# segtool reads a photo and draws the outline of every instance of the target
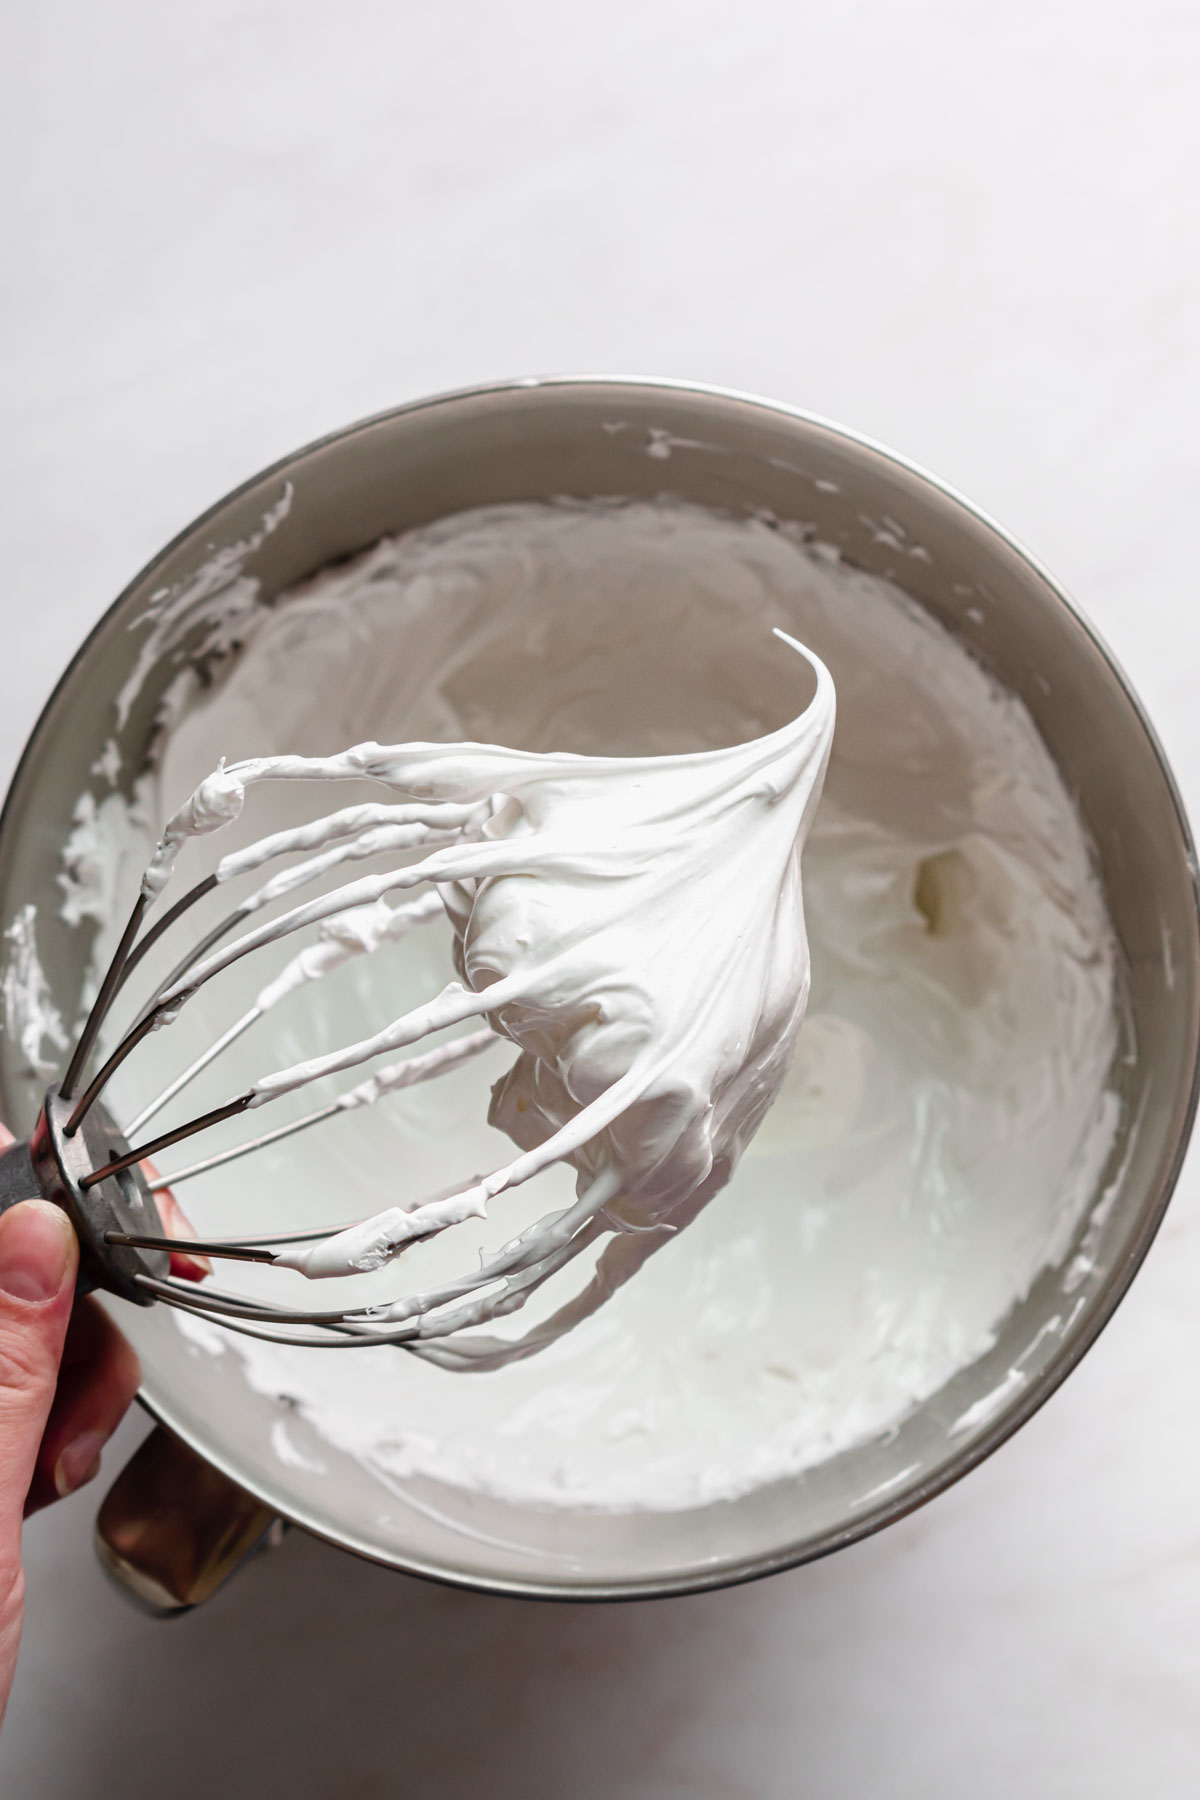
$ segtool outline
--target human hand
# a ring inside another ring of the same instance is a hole
[[[0,1723],[15,1672],[23,1609],[24,1581],[21,1560],[22,1520],[43,1506],[78,1489],[98,1473],[101,1452],[135,1396],[140,1380],[139,1359],[104,1311],[91,1297],[73,1303],[79,1248],[67,1214],[50,1202],[30,1199],[0,1215]],[[168,1194],[158,1196],[167,1232],[191,1235],[189,1226]],[[197,1280],[207,1271],[206,1264],[173,1256],[172,1273]],[[14,1140],[0,1125],[0,1150]]]

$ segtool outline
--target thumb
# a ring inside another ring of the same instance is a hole
[[[21,1517],[45,1424],[54,1395],[65,1334],[73,1302],[79,1248],[67,1214],[50,1202],[27,1200],[0,1215],[0,1559],[6,1571],[19,1556]]]

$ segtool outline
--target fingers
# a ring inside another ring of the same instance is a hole
[[[194,1239],[197,1232],[169,1189],[160,1191],[156,1197],[165,1235],[187,1239]],[[199,1282],[212,1273],[212,1262],[206,1257],[174,1252],[170,1260],[170,1273],[181,1279]],[[9,1129],[0,1122],[0,1152],[16,1141]],[[157,1179],[160,1171],[147,1159],[142,1166],[149,1180]]]
[[[21,1564],[21,1523],[23,1506],[55,1388],[58,1366],[72,1303],[79,1251],[67,1215],[48,1202],[29,1200],[14,1206],[0,1216],[0,1716],[12,1680],[23,1613],[23,1580]]]
[[[24,1499],[30,1483],[41,1437],[52,1402],[71,1307],[78,1260],[78,1245],[66,1214],[47,1201],[25,1201],[0,1216],[0,1553],[18,1538]]]
[[[98,1472],[101,1451],[136,1395],[141,1375],[137,1357],[102,1308],[89,1299],[72,1306],[79,1248],[65,1212],[41,1200],[25,1202],[0,1216],[0,1652],[3,1647],[6,1594],[17,1594],[15,1615],[19,1623],[20,1519],[83,1485]],[[168,1191],[157,1197],[166,1234],[193,1238],[194,1229]],[[211,1271],[206,1259],[178,1253],[171,1257],[172,1274],[197,1282]],[[13,1141],[12,1134],[0,1123],[0,1151]]]
[[[136,1395],[140,1379],[139,1359],[103,1309],[91,1298],[77,1302],[68,1329],[56,1393],[45,1428],[25,1508],[26,1516],[83,1486],[99,1472],[101,1452]]]

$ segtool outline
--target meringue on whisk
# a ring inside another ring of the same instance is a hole
[[[62,1087],[64,1101],[79,1084],[99,1028],[143,952],[198,899],[285,856],[302,855],[258,884],[162,983],[75,1106],[75,1128],[118,1065],[155,1031],[170,1024],[199,988],[253,950],[311,926],[317,933],[236,1022],[128,1126],[129,1147],[81,1184],[93,1186],[215,1122],[472,1021],[477,1028],[379,1068],[319,1111],[148,1184],[151,1192],[329,1117],[429,1079],[501,1044],[518,1052],[493,1089],[489,1120],[512,1139],[517,1155],[442,1198],[398,1197],[396,1205],[347,1228],[195,1245],[209,1254],[271,1263],[318,1278],[380,1269],[410,1243],[487,1213],[500,1196],[560,1161],[576,1170],[576,1202],[527,1228],[458,1279],[374,1305],[308,1312],[145,1275],[148,1295],[256,1335],[330,1346],[396,1343],[451,1368],[486,1368],[541,1347],[602,1300],[725,1184],[780,1087],[803,1020],[811,977],[801,889],[801,854],[821,793],[836,718],[833,680],[818,658],[780,630],[780,637],[816,674],[815,695],[793,722],[749,743],[695,753],[639,757],[540,754],[481,744],[360,744],[330,757],[273,756],[219,765],[169,821],[142,882],[137,904]],[[377,954],[409,932],[447,921],[457,979],[374,1034],[260,1078],[228,1104],[159,1137],[132,1142],[160,1109],[282,998],[358,956]],[[261,781],[374,780],[397,799],[347,807],[232,852],[147,931],[142,922],[170,884],[179,850],[191,838],[231,823]],[[557,1270],[607,1236],[587,1292],[517,1342],[457,1333],[515,1311]],[[383,855],[405,859],[294,903],[226,942],[237,926],[350,862]],[[123,1248],[161,1248],[168,1240],[138,1232],[120,1235]]]

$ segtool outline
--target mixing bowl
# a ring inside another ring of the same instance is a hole
[[[227,600],[237,583],[256,582],[264,599],[380,538],[470,507],[561,496],[673,496],[726,511],[804,523],[855,567],[893,579],[1027,704],[1090,831],[1123,958],[1124,1035],[1115,1075],[1122,1102],[1118,1141],[1072,1253],[1010,1312],[992,1350],[885,1435],[804,1474],[727,1502],[672,1514],[613,1514],[527,1509],[413,1478],[388,1485],[327,1444],[284,1463],[271,1447],[282,1404],[250,1389],[236,1357],[197,1355],[165,1311],[118,1308],[144,1363],[143,1401],[173,1436],[153,1439],[102,1509],[104,1556],[142,1596],[168,1606],[199,1598],[277,1516],[382,1564],[482,1589],[536,1596],[615,1598],[679,1593],[759,1576],[830,1552],[910,1512],[966,1473],[1024,1423],[1068,1374],[1114,1312],[1150,1244],[1180,1168],[1196,1104],[1199,952],[1195,858],[1174,782],[1141,708],[1113,658],[1053,580],[992,522],[938,482],[875,445],[813,417],[745,396],[665,382],[566,378],[497,385],[415,403],[343,430],[291,456],[224,499],[159,555],[110,609],[74,659],[33,732],[0,821],[0,922],[36,904],[40,952],[63,1016],[76,1017],[91,943],[56,917],[61,850],[79,794],[101,783],[92,766],[115,735],[126,772],[144,765],[162,696],[183,665],[227,651]],[[40,1097],[10,1034],[0,1046],[0,1116],[26,1129]]]

